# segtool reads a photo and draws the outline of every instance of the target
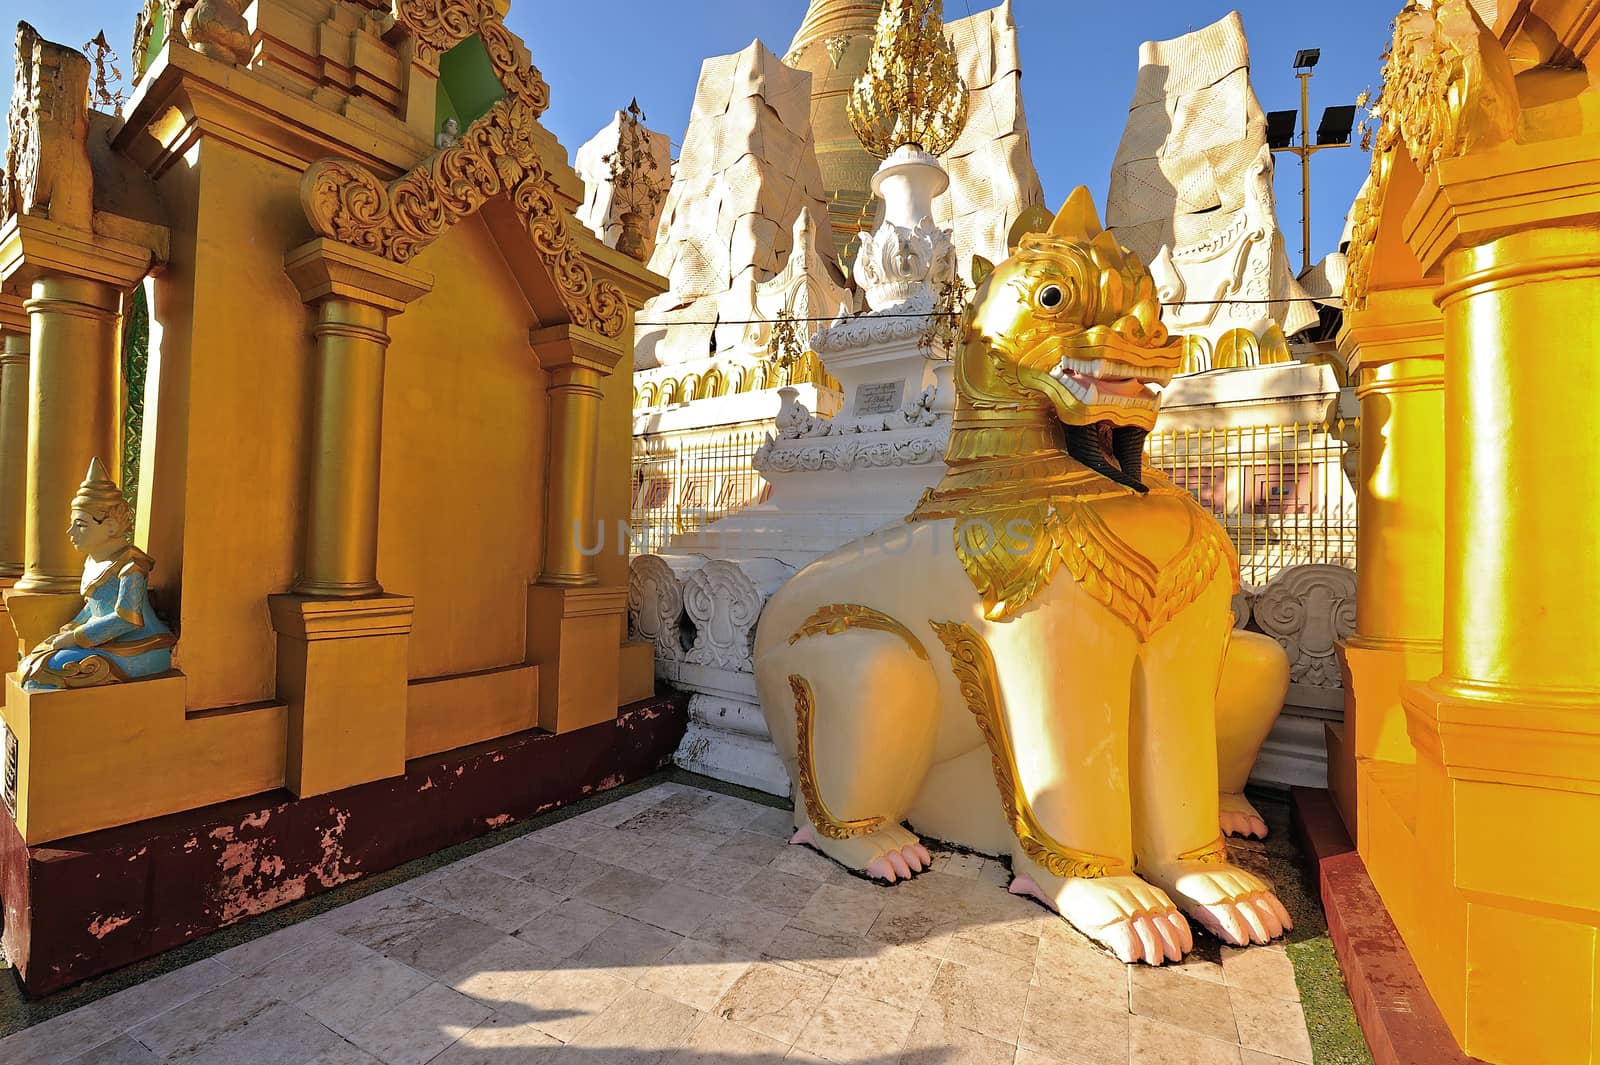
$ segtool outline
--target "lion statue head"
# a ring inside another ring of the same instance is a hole
[[[1180,367],[1183,344],[1164,327],[1153,278],[1141,260],[1102,228],[1090,192],[1080,185],[1043,232],[1013,232],[1014,254],[997,267],[979,257],[974,260],[975,294],[969,306],[955,375],[959,397],[958,419],[1020,422],[1050,420],[1058,426],[1065,452],[1091,470],[1135,490],[1145,491],[1140,475],[1143,444],[1160,410],[1160,396],[1151,386],[1166,386]],[[1030,219],[1026,214],[1016,229],[1027,230]]]

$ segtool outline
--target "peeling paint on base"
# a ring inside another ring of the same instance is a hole
[[[88,926],[88,933],[98,940],[103,939],[112,932],[131,923],[134,919],[131,915],[119,914],[108,917],[97,916]]]
[[[0,899],[5,904],[4,949],[30,994],[45,994],[166,950],[239,921],[646,776],[669,763],[687,725],[685,701],[676,696],[628,708],[613,722],[558,735],[534,730],[410,762],[406,774],[303,800],[278,791],[78,837],[70,848],[26,846],[9,818],[0,817]]]

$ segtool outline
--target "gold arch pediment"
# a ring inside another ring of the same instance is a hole
[[[503,26],[504,6],[499,0],[394,0],[395,23],[416,41],[420,58],[434,65],[445,51],[476,33],[506,94],[461,133],[457,144],[439,149],[408,172],[388,183],[357,162],[332,157],[312,163],[301,180],[301,201],[306,215],[316,233],[399,263],[407,262],[452,226],[498,198],[509,205],[556,290],[562,308],[571,323],[612,339],[622,336],[628,317],[623,290],[612,280],[596,277],[583,255],[537,142],[540,117],[549,105],[549,89],[520,40]]]

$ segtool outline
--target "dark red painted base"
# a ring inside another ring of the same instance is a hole
[[[648,775],[667,764],[686,728],[685,703],[671,696],[632,704],[615,721],[562,735],[532,731],[410,762],[405,775],[302,800],[278,791],[33,847],[25,847],[10,817],[0,815],[0,897],[5,903],[4,945],[30,996],[42,995],[147,957],[253,916],[393,867],[533,815]]]
[[[1295,836],[1317,880],[1331,937],[1356,1013],[1376,1065],[1484,1065],[1461,1050],[1441,1015],[1348,834],[1327,789],[1297,787],[1292,789],[1292,814]]]

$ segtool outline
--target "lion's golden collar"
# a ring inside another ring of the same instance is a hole
[[[980,594],[987,619],[1004,622],[1016,616],[1044,590],[1060,568],[1065,568],[1085,591],[1146,640],[1201,595],[1224,566],[1231,574],[1234,591],[1238,588],[1238,556],[1224,532],[1191,495],[1154,470],[1143,472],[1150,497],[1180,498],[1185,502],[1190,526],[1187,543],[1174,559],[1158,565],[1124,540],[1102,519],[1097,501],[1135,496],[1134,492],[1064,458],[1035,460],[1033,476],[1026,476],[1026,462],[972,467],[950,473],[938,487],[927,490],[907,522],[954,519],[954,546],[968,576]]]

